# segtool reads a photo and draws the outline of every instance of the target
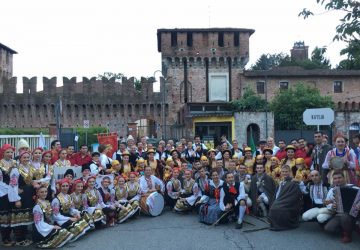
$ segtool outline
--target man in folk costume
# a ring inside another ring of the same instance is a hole
[[[322,167],[322,166],[325,160],[327,153],[332,149],[331,145],[327,144],[324,144],[322,139],[324,134],[320,131],[316,131],[315,133],[314,131],[314,138],[315,146],[313,149],[311,157],[312,157],[312,164],[311,169],[313,170],[317,170],[319,171],[322,178],[323,182],[326,182],[328,172],[329,171],[323,168]]]
[[[269,211],[269,220],[271,225],[270,230],[283,230],[290,229],[298,227],[299,223],[299,219],[301,208],[302,198],[302,194],[298,183],[291,180],[290,167],[287,165],[282,165],[281,168],[281,175],[283,179],[280,183],[276,193],[275,200],[272,205]]]
[[[344,175],[344,171],[335,171],[332,176],[334,184],[336,184],[329,192],[325,202],[327,204],[327,208],[333,211],[335,214],[327,223],[324,228],[326,232],[335,233],[342,232],[343,237],[342,238],[342,243],[348,243],[352,241],[352,232],[354,228],[356,218],[358,217],[360,209],[360,188],[350,184],[346,184]],[[344,210],[345,205],[344,201],[342,197],[341,188],[343,188],[346,187],[350,189],[354,189],[353,192],[357,192],[355,199],[351,202],[349,211]]]
[[[241,229],[243,224],[243,218],[245,214],[246,208],[246,195],[243,182],[235,182],[233,173],[227,173],[225,176],[226,184],[224,184],[220,192],[220,201],[219,205],[221,210],[226,213],[232,210],[234,211],[236,216],[238,216],[238,220],[236,225],[236,229]]]
[[[265,169],[263,165],[257,163],[256,168],[257,173],[253,176],[251,180],[250,193],[250,197],[252,201],[252,210],[255,215],[261,215],[266,217],[268,213],[268,209],[271,205],[273,201],[275,193],[276,187],[274,180],[269,176],[265,173]]]
[[[314,170],[310,172],[311,182],[306,186],[301,187],[302,191],[304,195],[304,200],[309,200],[311,205],[310,209],[303,213],[302,217],[304,221],[308,221],[312,220],[316,218],[319,223],[323,223],[327,221],[332,215],[331,211],[327,209],[324,203],[328,193],[329,189],[329,185],[324,183],[321,178],[319,170]]]

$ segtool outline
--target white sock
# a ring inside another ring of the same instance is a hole
[[[242,223],[243,222],[243,218],[246,210],[246,206],[241,206],[240,204],[239,212],[239,216],[238,223]]]

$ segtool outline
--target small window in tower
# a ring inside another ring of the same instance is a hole
[[[172,47],[176,47],[177,45],[177,32],[171,32],[171,45]]]
[[[224,33],[223,32],[219,32],[218,35],[218,46],[220,47],[224,47]]]
[[[256,83],[257,91],[258,94],[264,94],[265,92],[265,82],[261,81],[260,81]]]
[[[192,47],[193,45],[193,33],[191,32],[187,32],[187,45],[188,47]]]
[[[342,81],[334,81],[334,93],[342,93],[343,91],[343,86]]]
[[[239,32],[234,32],[234,46],[239,47],[240,46],[239,35],[240,35]]]

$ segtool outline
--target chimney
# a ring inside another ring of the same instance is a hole
[[[291,51],[291,61],[303,61],[308,59],[308,46],[305,46],[305,45],[304,41],[297,41],[299,42],[295,42],[293,48],[289,51]]]

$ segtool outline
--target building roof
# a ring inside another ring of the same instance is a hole
[[[254,33],[255,31],[254,29],[236,28],[180,28],[168,29],[162,28],[157,30],[157,33],[172,32],[195,32],[199,33],[212,32],[246,32],[250,33],[250,35]]]
[[[12,54],[17,54],[17,52],[10,48],[1,43],[0,44],[0,48],[1,48],[11,53]]]
[[[316,69],[310,70],[304,69],[298,66],[291,66],[287,67],[280,67],[269,70],[248,70],[244,71],[244,76],[249,77],[279,77],[277,76],[285,77],[283,76],[292,77],[297,77],[318,76],[322,77],[331,76],[360,76],[360,70],[349,70],[327,69]]]

